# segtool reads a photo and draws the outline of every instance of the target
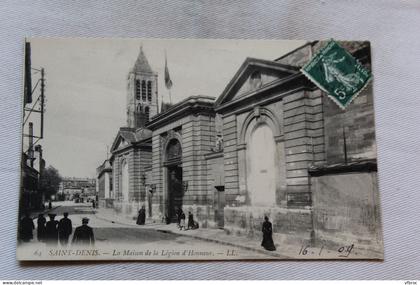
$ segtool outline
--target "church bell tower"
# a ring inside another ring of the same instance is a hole
[[[128,74],[127,91],[127,126],[135,129],[140,128],[144,128],[146,123],[154,116],[157,114],[158,103],[157,76],[158,76],[151,68],[141,46],[139,54],[133,67]]]

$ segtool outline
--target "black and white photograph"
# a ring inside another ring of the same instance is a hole
[[[21,178],[17,243],[17,259],[23,261],[89,260],[270,260],[297,259],[384,260],[375,128],[370,41],[320,40],[316,41],[290,40],[67,38],[33,38],[24,39],[25,57],[23,66]]]

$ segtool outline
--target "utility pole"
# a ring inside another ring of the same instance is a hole
[[[40,101],[41,101],[40,106],[41,104],[40,113],[41,118],[40,135],[40,139],[44,138],[43,137],[44,123],[44,114],[45,96],[45,75],[44,68],[41,68],[41,75],[40,98],[41,96]]]

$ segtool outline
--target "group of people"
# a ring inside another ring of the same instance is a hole
[[[186,216],[182,209],[183,208],[178,208],[176,212],[177,220],[177,225],[180,230],[198,229],[199,227],[198,222],[196,221],[194,221],[194,217],[192,213],[189,210],[188,215],[188,222],[186,227],[186,225],[185,219],[186,221]]]
[[[50,246],[56,246],[59,244],[62,246],[67,246],[69,242],[69,238],[73,231],[72,222],[68,217],[68,213],[64,211],[63,216],[59,221],[55,220],[56,214],[50,213],[48,215],[50,220],[48,222],[42,213],[38,215],[37,224],[37,237],[38,241],[43,242]],[[92,228],[88,226],[89,219],[85,217],[82,220],[82,226],[76,227],[71,244],[82,244],[93,245],[95,240]],[[35,228],[34,224],[29,212],[27,212],[20,222],[19,229],[19,236],[21,241],[28,242],[33,239],[33,231]]]

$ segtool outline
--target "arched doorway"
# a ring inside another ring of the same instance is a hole
[[[276,186],[275,167],[276,149],[272,129],[266,124],[259,124],[251,133],[248,141],[247,150],[247,187],[249,195],[250,204],[254,206],[271,206],[275,204],[276,199],[275,198]]]
[[[167,198],[167,214],[171,221],[174,222],[177,220],[177,213],[181,208],[182,210],[184,193],[183,188],[183,182],[182,159],[182,150],[181,145],[178,139],[171,139],[168,144],[166,148],[165,162],[164,165],[166,168],[167,178],[166,176]]]
[[[129,179],[128,164],[126,160],[124,159],[121,164],[121,189],[122,197],[123,201],[128,202],[129,200]]]

